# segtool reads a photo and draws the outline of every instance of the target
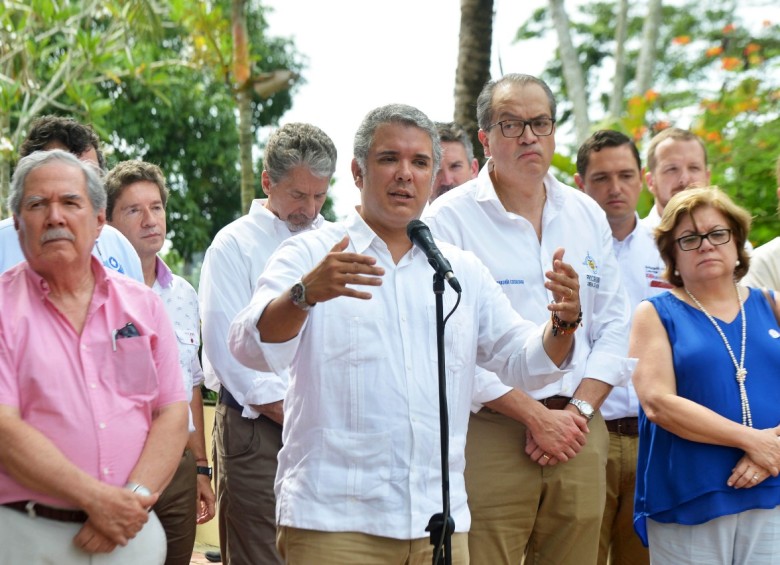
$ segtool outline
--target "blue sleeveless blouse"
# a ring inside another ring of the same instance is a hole
[[[780,504],[780,477],[770,477],[755,487],[738,489],[727,486],[726,482],[734,466],[745,453],[736,448],[712,445],[682,439],[649,421],[640,406],[639,417],[639,442],[634,517],[635,530],[647,546],[646,517],[659,522],[691,525],[700,524],[715,518],[757,508],[773,508]],[[735,368],[721,337],[706,315],[666,291],[648,299],[654,305],[667,332],[671,346],[678,395],[700,404],[731,420],[741,423],[742,413]],[[749,289],[750,293],[744,305],[747,322],[745,365],[747,371],[746,388],[754,426],[758,429],[774,427],[780,423],[780,329],[771,306],[760,289]],[[738,361],[741,353],[742,316],[738,315],[730,324],[716,318]]]

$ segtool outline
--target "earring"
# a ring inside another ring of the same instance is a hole
[[[738,259],[736,262],[736,266],[740,266],[741,265],[741,261]]]
[[[680,273],[679,272],[676,268],[673,272],[675,276],[679,276]]]

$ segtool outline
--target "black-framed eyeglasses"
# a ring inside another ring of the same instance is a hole
[[[553,118],[541,117],[530,120],[509,119],[500,121],[493,124],[487,128],[490,129],[497,125],[501,128],[502,136],[509,138],[517,138],[522,136],[525,130],[526,126],[530,126],[532,133],[537,136],[548,136],[552,134],[555,121]]]
[[[705,234],[692,234],[681,237],[675,240],[678,244],[681,250],[686,251],[696,250],[700,248],[705,238],[713,245],[718,246],[728,243],[731,239],[732,229],[721,228],[709,232]]]

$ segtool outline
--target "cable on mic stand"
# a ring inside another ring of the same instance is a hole
[[[447,404],[444,344],[444,330],[446,323],[460,304],[461,292],[457,292],[457,301],[447,317],[443,319],[443,294],[445,289],[444,276],[437,271],[433,277],[433,289],[436,301],[438,378],[439,395],[441,453],[442,491],[443,508],[441,513],[433,514],[426,528],[430,533],[431,543],[434,547],[432,565],[451,565],[452,561],[451,550],[451,537],[455,529],[455,524],[450,512],[450,497],[448,455],[449,451],[449,428]]]

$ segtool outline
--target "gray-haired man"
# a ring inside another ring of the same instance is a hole
[[[202,318],[203,363],[207,386],[221,389],[214,434],[220,540],[223,562],[233,564],[282,563],[275,548],[276,524],[273,486],[277,465],[277,454],[281,446],[282,404],[287,388],[287,372],[268,375],[247,368],[236,361],[228,350],[226,340],[231,319],[250,302],[255,285],[269,257],[282,241],[298,233],[321,227],[324,221],[320,213],[336,163],[337,152],[332,140],[319,128],[305,123],[289,123],[273,133],[266,146],[263,164],[262,186],[267,198],[254,200],[249,213],[220,230],[206,253],[199,288]]]

